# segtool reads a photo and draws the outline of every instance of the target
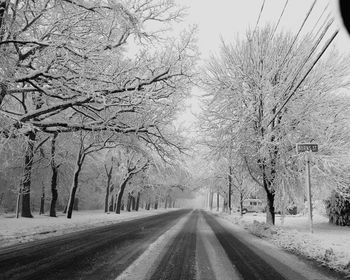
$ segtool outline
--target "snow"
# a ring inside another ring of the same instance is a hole
[[[0,247],[31,241],[64,234],[94,227],[111,224],[148,216],[155,215],[177,209],[163,209],[151,210],[147,211],[142,209],[137,212],[123,212],[120,214],[111,213],[107,214],[101,210],[79,211],[73,212],[73,215],[71,219],[67,219],[64,214],[58,214],[58,217],[50,217],[47,215],[34,215],[34,218],[15,218],[14,215],[8,216],[0,216]]]
[[[264,224],[265,220],[265,214],[261,213],[250,213],[246,214],[241,218],[237,212],[231,215],[219,212],[218,214],[232,225],[237,227],[238,225],[244,232],[243,228],[273,244],[290,252],[305,256],[337,271],[344,272],[350,277],[350,227],[341,227],[329,224],[326,217],[319,215],[314,215],[314,233],[310,234],[308,219],[306,215],[286,216],[283,224],[279,215],[276,216],[276,227],[269,227]],[[96,211],[78,211],[73,213],[72,219],[67,219],[62,213],[56,218],[49,217],[46,215],[35,215],[33,219],[27,218],[16,218],[12,216],[0,216],[0,247],[26,242],[86,229],[158,214],[177,209],[162,209],[146,211],[141,209],[139,212],[123,212],[119,215],[113,213],[107,214],[100,210]],[[165,242],[172,238],[176,235],[184,221],[183,221],[173,228],[164,236],[160,238],[145,256],[146,260],[149,256],[157,256],[160,251],[162,251]]]
[[[162,253],[166,251],[167,246],[169,246],[172,241],[181,230],[188,219],[191,213],[189,213],[183,217],[173,226],[163,234],[154,242],[150,245],[144,253],[138,258],[124,271],[115,280],[136,280],[149,279],[159,263],[160,263],[162,257]]]
[[[164,254],[168,249],[170,245],[183,228],[190,216],[194,212],[192,212],[181,218],[178,222],[162,235],[153,243],[149,246],[147,250],[137,259],[120,275],[115,280],[137,280],[150,279],[161,260]],[[220,280],[223,279],[233,279],[238,280],[242,278],[233,266],[209,225],[205,221],[201,214],[198,223],[198,234],[197,243],[200,238],[209,258],[210,264],[216,279]],[[197,266],[200,259],[199,252],[197,251],[196,257],[197,261]],[[208,279],[204,273],[203,277],[200,276],[196,279]],[[196,271],[199,271],[198,266]]]
[[[338,279],[336,275],[335,277],[329,275],[325,275],[325,273],[303,261],[297,256],[285,252],[279,248],[268,239],[261,239],[251,234],[247,234],[247,232],[242,225],[253,225],[249,222],[240,221],[237,225],[235,221],[237,216],[219,213],[215,215],[221,216],[221,220],[219,217],[219,222],[224,226],[234,232],[236,237],[242,242],[249,247],[258,255],[262,258],[286,279],[294,280],[299,278],[295,278],[295,271],[300,275],[300,279],[316,280],[331,280]]]
[[[222,279],[230,279],[239,280],[243,279],[236,267],[229,259],[224,249],[220,243],[211,227],[207,223],[201,214],[198,223],[198,228],[197,249],[202,243],[209,259],[210,267],[217,280]],[[208,279],[204,273],[203,277],[200,270],[198,268],[199,274],[199,279]],[[197,250],[197,262],[200,262],[201,258],[199,250]]]
[[[295,279],[295,272],[298,272],[302,279],[315,280],[323,279],[324,280],[334,280],[334,278],[325,275],[293,255],[284,252],[265,240],[259,239],[252,235],[247,235],[243,227],[234,224],[231,216],[220,214],[226,220],[220,219],[220,222],[227,228],[235,233],[238,238],[262,257],[282,275],[287,279]],[[177,223],[150,245],[148,249],[125,270],[116,280],[131,280],[149,279],[166,251],[168,246],[176,236],[183,228],[190,214],[183,217]],[[210,227],[201,215],[198,221],[198,234],[197,243],[200,238],[203,242],[200,243],[204,248],[209,258],[210,266],[216,279],[242,279],[239,273],[232,264],[228,258],[226,253]],[[196,279],[208,279],[204,273],[203,277],[200,276]],[[200,258],[198,251],[196,257],[198,262]]]
[[[333,225],[328,223],[328,218],[316,214],[313,218],[313,223],[314,233],[310,233],[310,228],[307,216],[303,215],[286,215],[283,223],[280,215],[276,215],[275,227],[269,227],[265,224],[266,216],[262,213],[247,213],[242,218],[236,213],[231,215],[220,213],[221,216],[235,224],[239,224],[255,235],[267,240],[280,247],[295,254],[301,255],[310,259],[315,260],[322,265],[343,273],[350,276],[350,227],[342,227]]]

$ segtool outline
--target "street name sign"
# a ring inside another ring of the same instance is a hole
[[[300,153],[309,151],[314,152],[318,152],[318,144],[312,143],[299,143],[296,145],[297,151],[297,153]]]

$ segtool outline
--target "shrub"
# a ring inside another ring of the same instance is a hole
[[[252,224],[248,225],[247,228],[251,233],[258,237],[263,238],[269,238],[273,235],[278,233],[278,231],[276,227],[269,225],[265,223],[259,222],[255,220],[254,220]]]
[[[335,191],[333,191],[329,199],[325,201],[326,208],[327,214],[329,218],[329,222],[337,225],[344,226],[350,226],[350,201],[342,196],[341,194]]]

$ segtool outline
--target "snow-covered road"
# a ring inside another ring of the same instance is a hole
[[[322,280],[340,279],[308,263],[304,262],[295,256],[285,252],[268,243],[249,234],[241,228],[203,211],[194,211],[183,218],[156,241],[127,269],[116,280],[168,279],[206,279],[214,280],[228,279],[239,280],[243,279],[306,280]]]
[[[0,252],[0,279],[111,279],[115,280],[168,279],[180,280],[203,279],[230,279],[239,280],[244,279],[305,280],[322,279],[327,280],[340,279],[309,264],[302,261],[295,256],[284,252],[272,245],[247,233],[244,229],[210,213],[198,210],[193,211],[179,210],[119,223],[85,230],[60,236],[4,248]]]
[[[123,222],[97,227],[62,235],[2,248],[0,252],[0,280],[21,279],[43,279],[47,280],[66,279],[114,279],[145,251],[154,241],[176,223],[179,218],[189,212],[189,210],[179,210]]]

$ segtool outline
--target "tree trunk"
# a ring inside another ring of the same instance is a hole
[[[117,203],[117,199],[119,191],[118,191],[115,196],[115,198],[113,206],[113,212],[117,211],[116,210]]]
[[[45,188],[43,185],[42,191],[42,195],[40,201],[40,206],[39,215],[44,214],[45,212]]]
[[[2,192],[0,196],[0,210],[2,208],[2,204],[4,196],[4,192]]]
[[[131,195],[132,194],[128,193],[127,206],[127,211],[130,212],[131,210]]]
[[[267,179],[267,177],[265,173],[263,173],[264,187],[267,195],[267,199],[266,222],[268,224],[275,225],[275,210],[274,203],[275,195],[275,191],[272,187],[274,181],[276,176],[277,171],[276,170],[276,164],[279,150],[278,145],[279,144],[275,144],[274,147],[272,157],[270,162],[271,170],[271,179]],[[271,141],[272,143],[276,141],[275,137],[273,134],[271,137]],[[278,118],[277,121],[279,124],[282,118]]]
[[[209,206],[211,212],[213,208],[213,198],[214,194],[211,190],[210,192],[209,201]]]
[[[134,212],[135,210],[135,198],[132,194],[131,199],[131,208]]]
[[[219,189],[217,192],[217,211],[219,211]]]
[[[22,195],[22,188],[20,188],[18,194],[17,194],[16,209],[16,218],[19,218],[20,207]]]
[[[0,41],[2,41],[5,33],[5,26],[4,28],[5,23],[5,19],[8,8],[8,3],[9,5],[10,1],[4,0],[0,0]],[[2,100],[4,96],[1,95],[1,89],[0,92],[0,106],[2,102]]]
[[[135,211],[137,211],[139,210],[140,196],[140,192],[139,193],[138,191],[137,196],[136,202]]]
[[[51,187],[51,191],[52,195],[50,209],[50,217],[56,217],[56,205],[58,197],[57,184],[57,168],[55,168],[55,172],[52,174]]]
[[[241,191],[240,196],[240,215],[243,216],[243,200],[244,202],[243,198],[243,194]]]
[[[223,212],[227,212],[228,205],[226,197],[224,197],[223,206]]]
[[[109,204],[110,188],[110,184],[112,175],[113,167],[112,163],[111,162],[111,166],[109,170],[107,172],[107,169],[105,165],[107,176],[107,183],[106,187],[105,204],[105,213],[109,212]]]
[[[170,196],[169,195],[168,208],[171,208],[172,206],[172,197]]]
[[[73,209],[74,211],[78,211],[79,209],[78,205],[79,207],[79,198],[77,197],[76,196],[74,200]]]
[[[3,100],[5,97],[7,93],[7,87],[5,83],[0,82],[0,105],[1,105]],[[1,40],[1,26],[0,28],[0,42]]]
[[[266,214],[266,223],[272,225],[276,224],[275,223],[275,212],[274,203],[275,193],[272,189],[271,187],[271,183],[267,178],[265,173],[263,173],[263,186],[266,192],[267,201]]]
[[[105,213],[109,212],[109,193],[110,195],[109,188],[110,190],[109,185],[109,180],[108,180],[106,188],[105,203],[104,211]]]
[[[146,210],[150,210],[150,208],[151,202],[149,197],[149,200],[146,205]]]
[[[79,151],[77,156],[76,165],[73,177],[73,182],[71,187],[69,199],[67,207],[67,218],[69,219],[71,218],[74,205],[75,196],[78,188],[79,178],[79,176],[83,162],[84,158],[84,156],[82,153],[82,151]]]
[[[156,199],[154,204],[154,208],[155,210],[158,209],[158,200]]]
[[[120,187],[119,193],[118,193],[116,209],[116,214],[120,214],[121,207],[122,205],[121,206],[122,202],[122,199],[126,185],[130,177],[129,177],[125,179],[122,183]]]
[[[30,199],[31,177],[31,172],[33,164],[34,154],[34,145],[36,138],[36,134],[34,131],[30,131],[29,133],[28,131],[28,142],[26,151],[25,156],[25,161],[22,190],[22,209],[21,216],[23,217],[27,217],[31,218],[33,217],[31,213],[30,204]]]
[[[275,194],[274,192],[271,192],[267,193],[267,201],[266,218],[266,223],[272,225],[276,224],[275,223],[275,213],[274,202]]]
[[[232,166],[229,166],[229,170],[228,183],[228,202],[229,214],[231,214],[232,210],[231,200],[232,186]]]
[[[109,187],[110,180],[108,179],[106,187],[105,203],[104,211],[105,213],[109,212],[109,201],[110,189],[110,185]]]
[[[50,213],[50,217],[56,217],[56,205],[58,197],[57,186],[58,171],[58,167],[56,164],[55,159],[56,139],[59,133],[55,133],[51,142],[51,168],[52,172],[51,183],[51,198]]]
[[[109,207],[109,211],[112,212],[115,210],[114,195],[111,196],[111,201]]]

